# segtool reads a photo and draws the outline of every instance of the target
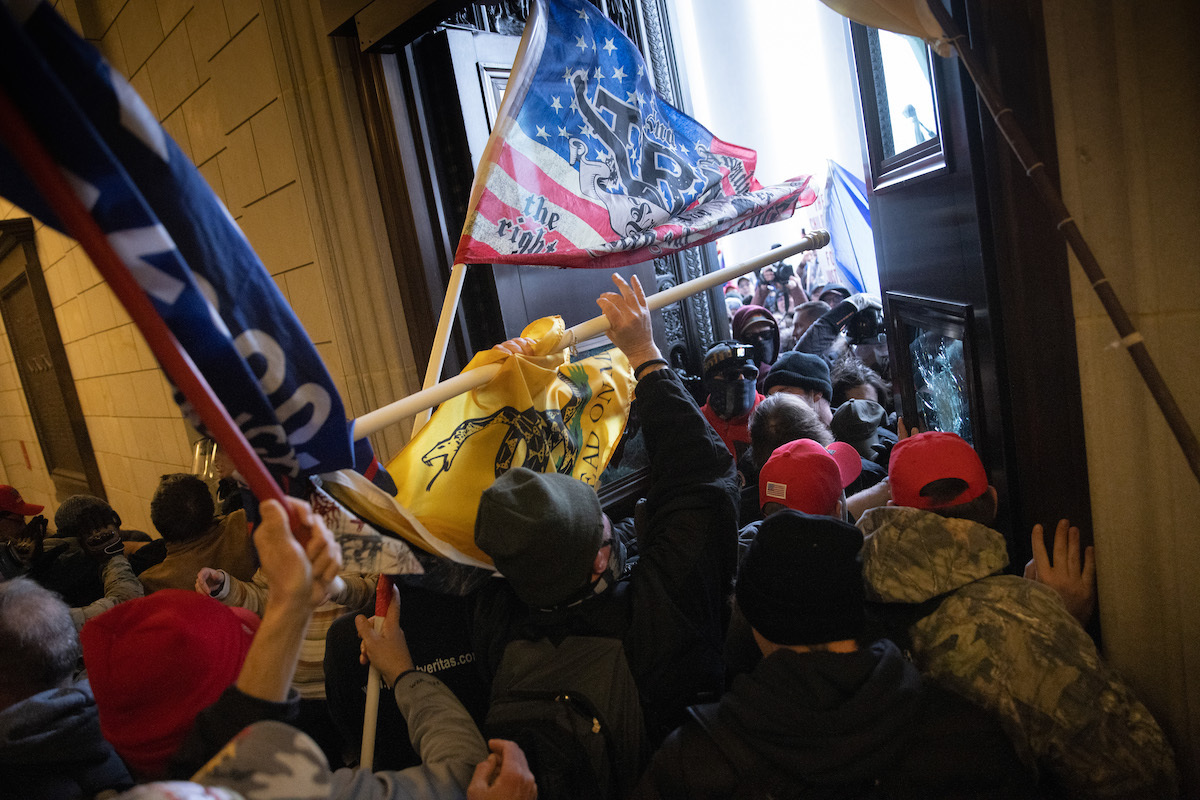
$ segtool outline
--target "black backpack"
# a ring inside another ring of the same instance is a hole
[[[521,747],[537,780],[539,800],[605,800],[629,796],[648,758],[648,744],[639,696],[620,640],[606,637],[569,636],[556,645],[546,638],[535,641],[519,639],[507,644],[493,683],[491,702],[484,726],[489,737],[515,740]]]

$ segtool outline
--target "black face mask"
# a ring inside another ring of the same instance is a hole
[[[761,363],[773,364],[777,356],[775,336],[773,331],[767,330],[754,335],[751,340],[745,343],[753,348],[755,358]]]
[[[709,405],[720,419],[730,419],[745,414],[752,408],[756,395],[756,384],[754,379],[741,378],[736,380],[712,381],[709,399]]]

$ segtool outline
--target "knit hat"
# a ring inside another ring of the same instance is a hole
[[[862,471],[862,460],[853,446],[836,441],[827,448],[810,439],[799,439],[784,444],[776,448],[760,472],[759,479],[760,507],[770,502],[777,502],[791,509],[814,515],[831,515],[844,488],[854,481]]]
[[[888,470],[893,502],[897,505],[925,509],[954,506],[972,501],[984,493],[989,486],[986,472],[978,455],[968,443],[956,434],[936,431],[930,431],[912,436],[897,443],[891,453]],[[966,488],[956,496],[937,504],[932,498],[921,495],[921,490],[934,481],[951,478],[958,479],[966,483]]]
[[[593,563],[603,537],[603,515],[597,495],[589,485],[568,475],[535,472],[523,467],[516,467],[501,475],[481,496],[475,527],[475,544],[490,557],[524,603],[532,608],[549,608],[563,603],[589,582]]]
[[[92,532],[91,527],[101,516],[113,520],[119,527],[120,518],[107,502],[97,497],[83,494],[69,496],[59,507],[54,516],[55,529],[60,537],[80,537]]]
[[[822,392],[826,398],[832,398],[833,393],[828,363],[818,355],[795,351],[788,351],[780,356],[773,366],[764,383],[763,392],[768,394],[771,388],[777,386],[789,386]]]
[[[855,527],[834,518],[813,516],[786,509],[765,519],[742,561],[736,585],[737,604],[751,626],[769,641],[783,645],[811,645],[856,638],[862,634],[865,624],[863,580],[858,555],[864,539]]]
[[[862,399],[849,399],[842,403],[833,415],[830,427],[836,439],[845,442],[859,442],[867,439],[876,432],[886,417],[886,412],[881,405],[873,401]]]
[[[199,712],[214,702],[236,680],[260,620],[251,611],[227,607],[211,597],[184,590],[164,589],[145,597],[127,601],[86,622],[80,634],[85,663],[98,710],[102,735],[110,742],[138,779],[153,779],[164,775],[169,758],[177,751]]]
[[[751,323],[761,320],[770,323],[771,328],[778,332],[778,325],[773,314],[767,309],[761,306],[751,304],[744,305],[735,312],[731,321],[731,332],[734,338],[740,340],[743,332]]]
[[[43,512],[44,506],[27,503],[23,499],[19,491],[10,485],[0,485],[0,510],[22,516],[32,516]]]
[[[753,347],[736,341],[723,341],[715,344],[705,353],[703,364],[703,379],[707,384],[716,374],[729,370],[748,371],[752,373],[749,377],[756,378],[758,374],[758,368],[755,361]]]

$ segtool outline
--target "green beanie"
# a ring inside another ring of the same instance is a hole
[[[475,542],[493,561],[496,567],[508,580],[519,598],[531,608],[549,608],[563,603],[590,581],[592,566],[603,537],[603,515],[597,495],[589,485],[569,475],[538,473],[523,467],[516,467],[503,474],[482,494],[475,526]]]

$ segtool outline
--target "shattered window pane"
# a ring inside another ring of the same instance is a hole
[[[909,346],[913,369],[914,388],[922,430],[936,430],[955,433],[973,445],[968,392],[968,385],[962,342],[952,337],[918,328]]]

